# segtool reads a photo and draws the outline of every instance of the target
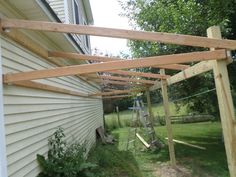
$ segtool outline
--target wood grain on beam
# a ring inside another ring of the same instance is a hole
[[[140,72],[128,71],[121,70],[118,70],[114,71],[109,71],[109,73],[121,75],[126,76],[135,76],[148,78],[161,79],[166,79],[170,77],[170,75],[164,75],[149,73]]]
[[[111,80],[117,80],[131,82],[139,83],[150,84],[152,85],[155,84],[155,81],[148,80],[136,79],[124,77],[110,76],[101,75],[97,77],[99,77],[99,78]]]
[[[119,90],[108,92],[99,92],[97,93],[91,94],[88,96],[106,96],[115,95],[129,93],[140,92],[144,90],[142,89],[134,89],[132,90]]]
[[[189,65],[179,64],[173,64],[169,65],[166,65],[162,67],[163,66],[151,66],[154,68],[164,69],[175,70],[184,70],[190,67]]]
[[[212,62],[213,61],[202,61],[183,71],[178,73],[171,77],[167,79],[167,81],[168,85],[169,85],[179,82],[183,80],[188,79],[195,76],[205,72],[209,71],[213,69]]]
[[[124,59],[113,57],[96,56],[92,55],[86,55],[75,53],[64,52],[56,51],[49,51],[48,54],[49,57],[54,57],[67,58],[77,60],[85,60],[101,62],[105,62],[123,60],[132,60],[130,59]],[[188,65],[178,64],[169,64],[171,65],[155,66],[154,66],[155,68],[159,68],[175,70],[181,70],[185,69],[189,67]],[[134,58],[136,59],[131,59],[133,60],[140,59],[142,58]]]
[[[171,164],[172,167],[176,167],[176,165],[175,150],[173,140],[173,134],[171,125],[170,110],[169,100],[168,95],[168,91],[167,84],[166,80],[161,80],[162,96],[163,100],[163,104],[165,115],[166,126],[167,130],[168,140],[168,145],[169,153]],[[164,75],[165,74],[165,70],[163,69],[159,71],[161,72],[160,73]]]
[[[119,95],[115,96],[110,96],[102,97],[102,99],[112,99],[119,98],[132,97],[132,95]]]
[[[228,61],[226,60],[227,61],[221,60],[223,61],[212,61],[213,65],[213,70],[216,89],[221,120],[222,129],[224,141],[225,149],[227,157],[228,166],[230,177],[235,177],[236,175],[236,129],[235,108],[233,102],[230,85],[228,72],[227,67]],[[214,26],[207,29],[207,34],[209,38],[222,38],[220,28],[219,26]],[[211,50],[216,50],[212,48]]]
[[[1,19],[2,28],[11,28],[24,29],[35,30],[55,32],[66,33],[81,34],[86,35],[101,36],[105,37],[122,38],[135,40],[139,40],[159,42],[183,45],[201,47],[212,48],[223,48],[235,50],[236,48],[236,41],[232,40],[211,39],[204,37],[187,35],[175,34],[171,33],[153,32],[137,31],[131,30],[117,29],[98,27],[83,25],[65,24],[53,22],[34,21],[14,19],[8,19],[4,18],[6,19]]]
[[[118,85],[129,86],[133,85],[137,85],[138,84],[127,82],[121,81],[107,80],[102,80],[102,82],[100,83],[105,84]]]
[[[167,79],[167,84],[170,85],[176,83],[177,83],[186,79],[188,79],[195,76],[205,72],[209,71],[213,69],[212,62],[213,61],[203,61],[201,62],[200,62],[187,69],[176,74]],[[153,91],[157,89],[161,88],[160,82],[156,82],[154,86],[150,87],[150,90]]]
[[[99,84],[107,85],[108,84],[113,85],[128,86],[147,86],[143,84],[131,83],[133,82],[122,81],[108,80],[100,79],[102,80],[98,79],[92,78],[88,80],[91,80],[89,81],[95,82]]]
[[[89,64],[70,66],[63,67],[51,69],[47,69],[36,71],[32,71],[12,74],[8,74],[4,75],[3,79],[5,83],[28,80],[41,79],[46,78],[66,76],[80,74],[86,74],[90,73],[110,71],[122,69],[129,69],[133,68],[146,67],[158,65],[162,65],[178,63],[183,63],[196,61],[219,60],[226,59],[226,54],[225,50],[218,50],[216,51],[195,52],[189,53],[172,55],[168,55],[155,57],[150,57],[145,59],[133,60],[118,61],[114,61],[103,63]]]

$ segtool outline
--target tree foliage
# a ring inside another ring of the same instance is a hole
[[[202,36],[206,36],[206,29],[211,26],[218,25],[221,27],[223,37],[231,38],[235,38],[236,34],[236,25],[234,21],[236,15],[235,11],[236,3],[234,0],[177,0],[124,0],[126,1],[119,1],[123,9],[123,15],[129,18],[130,23],[134,29],[149,31],[164,32],[193,35]],[[159,55],[182,53],[203,50],[207,49],[201,48],[160,43],[158,42],[134,41],[129,41],[129,44],[131,51],[133,57],[139,57]],[[207,73],[200,76],[195,77],[175,85],[171,87],[170,94],[173,99],[181,98],[214,88],[215,87],[213,77],[211,73]],[[204,112],[217,114],[218,110],[215,92],[210,92],[207,94],[196,97],[193,99],[186,99],[177,105],[188,104],[189,111]],[[232,73],[236,69],[235,67],[231,67]],[[148,68],[155,72],[158,72],[152,68]],[[173,74],[172,70],[169,74]]]

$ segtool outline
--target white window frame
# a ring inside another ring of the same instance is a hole
[[[74,24],[80,24],[81,22],[81,20],[79,12],[80,11],[78,2],[76,0],[72,0],[72,5],[73,11],[72,9],[73,16],[73,20]],[[75,9],[75,5],[76,4],[78,9],[78,13],[77,16],[78,14],[79,23],[76,22],[76,16],[75,12],[76,14]]]
[[[69,13],[68,0],[64,0],[64,5],[65,19],[65,23],[68,24],[69,24]]]
[[[90,50],[90,45],[91,47],[89,36],[88,35],[84,35],[84,39],[85,47],[86,47],[89,52]],[[87,23],[85,19],[83,19],[83,25],[87,25]]]

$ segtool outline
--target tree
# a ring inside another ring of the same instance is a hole
[[[233,19],[235,19],[236,15],[235,11],[236,3],[234,0],[207,0],[209,1],[201,0],[125,0],[120,3],[124,11],[123,11],[122,15],[129,17],[130,23],[134,29],[149,31],[166,32],[202,36],[206,36],[206,29],[211,26],[215,25],[219,25],[222,31],[223,37],[236,38],[236,24]],[[156,42],[130,41],[129,44],[131,51],[133,57],[139,57],[159,55],[182,53],[203,50],[207,49],[185,46],[173,45]],[[172,99],[182,98],[197,93],[214,88],[213,74],[206,73],[206,74],[201,75],[172,86],[170,93]],[[180,104],[187,104],[189,112],[193,111],[218,114],[218,107],[216,99],[216,92],[209,92],[210,93],[190,99],[183,100]],[[235,72],[236,67],[232,67],[230,71]],[[172,70],[170,74],[174,74]],[[156,72],[154,68],[151,69]]]

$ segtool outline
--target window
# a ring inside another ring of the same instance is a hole
[[[85,35],[85,43],[87,48],[89,49],[90,45],[89,44],[89,39],[88,35]],[[84,19],[84,25],[87,25],[86,21]]]
[[[76,0],[73,0],[73,4],[74,12],[73,10],[74,16],[74,23],[76,24],[80,24],[80,20],[79,9],[78,2],[77,4]]]
[[[85,36],[86,44],[87,48],[89,48],[89,40],[87,35]]]

